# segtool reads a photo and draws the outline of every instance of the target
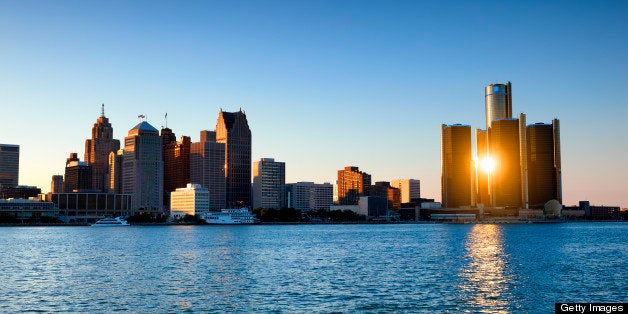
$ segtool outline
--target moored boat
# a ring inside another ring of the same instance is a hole
[[[211,211],[206,213],[202,218],[209,224],[230,224],[234,225],[238,224],[254,224],[259,222],[255,215],[250,212],[248,208],[240,208],[238,209],[223,209],[220,211]]]
[[[130,226],[130,224],[125,220],[120,217],[113,218],[107,217],[109,218],[104,218],[99,220],[90,226],[96,227],[107,226]]]

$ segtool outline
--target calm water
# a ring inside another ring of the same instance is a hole
[[[93,228],[87,227],[0,227],[0,302],[3,311],[108,312],[112,311],[145,312],[226,311],[253,312],[420,312],[429,310],[479,312],[551,312],[555,302],[628,302],[628,223],[570,223],[564,224],[481,225],[347,225],[211,226]]]

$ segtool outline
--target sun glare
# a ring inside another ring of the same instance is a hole
[[[487,172],[491,172],[494,170],[495,166],[495,162],[492,158],[488,157],[486,157],[481,160],[481,167],[483,171]]]

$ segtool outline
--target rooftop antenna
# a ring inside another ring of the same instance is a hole
[[[102,103],[101,108],[101,117],[105,117],[104,104],[105,103]]]
[[[167,119],[167,111],[165,114],[165,124],[166,128],[168,128]]]

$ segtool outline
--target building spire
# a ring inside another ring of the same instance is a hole
[[[105,103],[102,103],[101,108],[101,117],[105,117],[104,104]]]

